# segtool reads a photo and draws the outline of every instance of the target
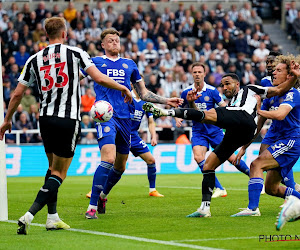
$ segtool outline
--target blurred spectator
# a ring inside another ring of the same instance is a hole
[[[152,22],[155,22],[156,21],[158,16],[159,16],[159,13],[157,11],[157,4],[154,2],[153,1],[150,5],[150,9],[148,13],[150,16]]]
[[[199,52],[195,50],[195,48],[191,45],[190,44],[187,48],[187,53],[188,59],[192,61],[193,62],[199,61],[200,57],[200,56]]]
[[[205,43],[202,50],[200,51],[200,55],[203,55],[205,58],[205,60],[208,60],[209,57],[212,52],[210,43]]]
[[[11,70],[9,74],[10,82],[11,82],[11,86],[14,90],[15,89],[18,83],[18,79],[20,75],[19,70],[19,68],[17,64],[13,64],[12,66],[11,64]]]
[[[249,26],[247,22],[245,21],[248,20],[244,18],[242,14],[238,14],[238,18],[236,22],[235,21],[235,26],[240,30],[244,32],[245,32],[245,31],[248,27]]]
[[[103,6],[101,1],[97,1],[97,4],[95,8],[93,8],[92,13],[94,19],[98,24],[100,17],[101,12],[103,14],[105,19],[107,19],[107,14],[105,8]]]
[[[82,121],[80,122],[81,126],[81,129],[85,129],[92,128],[93,126],[91,119],[89,115],[83,115],[82,117]],[[83,137],[84,137],[88,134],[86,132],[82,132],[81,135]]]
[[[291,7],[287,10],[286,15],[287,32],[289,34],[288,37],[290,39],[291,39],[291,35],[293,30],[292,25],[295,19],[297,18],[298,14],[298,10],[296,8],[296,3],[295,1],[291,1],[290,6]]]
[[[295,18],[292,24],[292,26],[296,36],[297,46],[300,46],[300,11],[298,11],[297,16],[297,18]]]
[[[83,20],[82,22],[81,20],[77,22],[76,29],[74,31],[76,38],[76,39],[79,43],[83,42],[85,38],[85,33]]]
[[[241,52],[247,55],[249,54],[249,45],[248,47],[247,41],[244,36],[244,33],[241,31],[240,31],[238,36],[236,40],[235,39],[236,51],[237,53]]]
[[[28,19],[29,21],[30,12],[31,14],[29,3],[28,4],[27,2],[23,4],[23,7],[21,12],[22,12],[24,16],[24,20],[27,24]]]
[[[74,7],[74,3],[70,1],[68,4],[68,7],[64,10],[63,15],[64,13],[64,17],[68,22],[69,23],[70,23],[75,19],[77,15],[76,16],[77,11]],[[98,20],[97,17],[96,20]]]
[[[239,34],[240,33],[239,29],[235,26],[235,23],[231,20],[228,21],[228,26],[227,30],[229,33],[231,38],[235,39]]]
[[[92,38],[89,31],[86,31],[84,36],[85,38],[80,44],[82,49],[85,51],[87,50],[90,43],[92,43]]]
[[[83,144],[89,145],[92,144],[97,144],[98,142],[97,140],[92,132],[88,132],[86,136],[81,139],[80,143]]]
[[[215,10],[210,10],[209,12],[209,16],[205,19],[209,22],[210,22],[213,27],[214,27],[218,19],[216,15]]]
[[[34,134],[28,134],[27,131],[33,129],[33,125],[32,124],[28,119],[27,115],[25,113],[21,113],[19,119],[15,124],[16,129],[19,130],[23,130],[23,134],[20,135],[20,143],[28,143],[30,142],[33,135]]]
[[[114,22],[117,18],[118,15],[114,10],[112,5],[109,5],[107,8],[107,20],[108,20],[113,23],[114,23]]]
[[[231,62],[230,59],[228,52],[225,52],[223,55],[222,60],[219,61],[218,60],[217,65],[221,65],[225,72],[227,72],[228,69]]]
[[[206,19],[208,17],[209,13],[207,3],[206,5],[205,3],[201,5],[201,9],[203,18]]]
[[[242,16],[244,20],[248,20],[251,16],[251,7],[250,3],[246,2],[247,3],[244,3],[243,7],[240,11],[240,13]]]
[[[161,88],[161,84],[157,81],[157,76],[153,74],[151,74],[149,79],[149,83],[147,83],[146,87],[151,91],[156,94],[163,92]]]
[[[261,60],[259,61],[266,61],[266,59],[270,51],[267,49],[266,48],[266,44],[265,46],[264,42],[260,42],[260,44],[259,48],[255,49],[253,53],[256,56]]]
[[[91,89],[89,88],[87,88],[84,95],[82,95],[81,100],[81,113],[85,113],[88,114],[91,108],[95,101],[96,100],[94,95]]]
[[[101,29],[97,27],[97,21],[95,20],[94,19],[91,23],[91,27],[86,29],[86,32],[89,32],[91,37],[91,40],[95,42],[98,42],[96,41],[100,40],[100,36],[102,31]]]
[[[238,16],[237,6],[234,4],[232,4],[231,7],[230,11],[228,13],[230,20],[232,20],[234,22],[237,20]]]
[[[83,26],[87,27],[91,27],[91,23],[93,19],[94,19],[91,11],[89,7],[89,4],[84,4],[83,6],[83,10],[81,12],[82,20],[83,20],[85,25]]]
[[[139,72],[143,72],[141,73],[145,72],[146,67],[148,64],[148,62],[147,62],[144,54],[142,52],[139,57],[138,63],[137,63],[139,71]]]
[[[29,26],[29,30],[32,31],[36,29],[36,26],[38,22],[37,18],[36,13],[35,11],[31,11],[28,19],[25,20],[26,24]]]
[[[45,19],[46,15],[49,11],[50,10],[46,9],[45,2],[41,1],[40,1],[38,5],[38,8],[34,11],[36,12],[36,16],[37,22],[39,22],[43,19]]]
[[[123,15],[125,24],[127,24],[131,18],[132,14],[132,6],[131,4],[127,4],[126,7],[126,11],[121,14]]]
[[[242,79],[242,83],[245,85],[247,85],[251,83],[251,77],[255,77],[256,78],[254,75],[251,64],[249,63],[247,63],[246,62],[245,67]]]
[[[11,90],[12,92],[11,84],[9,79],[5,78],[3,81],[3,99],[7,106],[8,106],[8,104],[10,100]]]
[[[125,24],[123,15],[119,15],[117,19],[113,24],[112,26],[119,32],[121,37],[124,37],[126,33],[126,28],[127,30],[126,24]]]
[[[178,82],[175,82],[173,79],[173,78],[172,74],[167,74],[165,79],[162,79],[161,82],[161,88],[162,88],[164,92],[164,96],[166,97],[170,97],[173,90],[177,90],[177,92],[178,92],[179,86],[178,87]],[[180,93],[178,93],[176,93],[178,94]]]
[[[166,57],[165,56],[165,55],[170,52],[168,48],[167,47],[167,43],[163,41],[162,40],[159,44],[158,55],[160,60]]]
[[[41,40],[41,38],[40,40],[41,35],[45,35],[46,34],[44,29],[43,28],[42,23],[37,23],[35,30],[32,33],[34,43],[35,42],[37,42]]]
[[[31,44],[33,41],[33,39],[32,34],[29,29],[29,27],[26,23],[23,27],[23,28],[21,32],[21,42],[27,46],[27,52],[29,52],[28,50],[31,50],[32,48],[32,44],[29,47],[27,44],[28,44],[28,40],[31,40]]]
[[[233,73],[237,75],[238,75],[239,79],[242,80],[242,73],[236,69],[236,68],[235,64],[231,63],[233,64],[229,64],[229,69],[228,67],[227,73]]]
[[[237,59],[235,63],[236,67],[237,70],[241,72],[244,70],[246,62],[246,55],[243,53],[241,52],[237,54]]]
[[[193,28],[195,20],[194,19],[191,15],[191,11],[188,9],[187,8],[184,12],[184,17],[183,15],[182,21],[180,25],[181,25],[182,35],[183,36],[191,37],[193,34]]]
[[[7,12],[8,16],[11,21],[15,21],[16,18],[18,13],[19,13],[19,11],[17,3],[12,3],[10,8]]]
[[[189,71],[188,70],[188,66],[193,63],[192,62],[189,58],[188,60],[188,56],[186,52],[182,52],[181,57],[182,58],[178,63],[178,65],[182,66],[185,72]]]
[[[20,67],[18,68],[23,68],[23,67],[30,56],[31,55],[27,52],[26,51],[26,47],[25,45],[21,45],[19,48],[19,51],[14,55],[16,62],[16,64]]]
[[[230,33],[226,30],[224,30],[223,35],[223,41],[222,41],[224,49],[226,49],[229,54],[230,57],[235,57],[236,50],[235,41],[230,37]]]
[[[27,111],[25,112],[30,113],[30,109],[31,105],[37,105],[36,98],[32,95],[32,91],[31,88],[27,88],[23,97],[21,101],[22,106],[24,111]]]
[[[142,31],[141,35],[141,39],[140,37],[137,42],[138,48],[140,51],[144,51],[142,50],[146,49],[147,43],[151,43],[149,42],[153,43],[154,42],[150,39],[149,39],[146,31]]]
[[[214,86],[217,87],[220,85],[222,77],[225,73],[222,66],[221,65],[217,65],[216,67],[216,71],[213,73],[212,74],[214,77],[215,78],[215,82]]]
[[[131,36],[131,40],[133,43],[137,43],[140,38],[141,40],[143,31],[141,28],[141,24],[140,21],[136,21],[134,24],[134,26],[130,31]],[[151,41],[152,43],[152,40]]]
[[[217,3],[215,12],[218,19],[220,20],[224,17],[225,13],[224,9],[223,8],[221,3]]]
[[[41,50],[47,47],[48,45],[46,34],[41,34],[40,39],[40,41],[38,41],[38,46],[39,50]]]
[[[143,5],[141,4],[140,3],[137,7],[137,11],[136,11],[138,15],[138,19],[141,21],[144,19],[145,15],[144,8],[143,10]]]
[[[100,53],[96,48],[95,44],[91,42],[88,46],[87,51],[88,54],[92,57],[94,57],[99,56],[99,52]]]
[[[2,32],[6,30],[8,28],[9,18],[7,14],[3,14],[2,17],[2,19],[0,19],[0,32]]]
[[[213,73],[214,72],[216,71],[216,65],[217,67],[216,59],[216,55],[213,53],[212,52],[209,56],[209,58],[206,62],[206,63],[208,66],[209,67],[209,71]]]
[[[13,22],[8,22],[7,25],[6,29],[1,33],[1,37],[2,37],[4,43],[6,44],[11,41],[12,41],[12,38],[13,34],[17,29],[14,28],[14,26]],[[2,31],[1,25],[0,23],[0,28]]]
[[[258,83],[260,83],[262,78],[266,77],[267,75],[266,64],[265,62],[261,62],[259,65],[258,69],[256,70],[255,70],[254,74],[256,78]]]
[[[153,42],[152,44],[151,42],[147,44],[147,48],[141,52],[145,55],[145,58],[148,63],[152,68],[152,69],[156,69],[158,65],[158,54],[156,50],[154,50],[153,46]]]
[[[223,57],[226,52],[227,54],[227,50],[223,48],[223,44],[222,42],[218,42],[216,46],[216,49],[212,52],[215,54],[216,58],[216,60],[221,60]]]
[[[30,107],[29,116],[29,120],[32,124],[34,129],[37,129],[38,128],[39,112],[36,104],[32,104]]]
[[[62,13],[59,8],[59,5],[57,4],[56,3],[53,7],[51,14],[51,16],[57,16],[61,13]]]
[[[251,10],[251,16],[247,19],[246,19],[249,25],[254,26],[255,24],[259,24],[262,25],[262,21],[261,17],[258,16],[255,10]]]

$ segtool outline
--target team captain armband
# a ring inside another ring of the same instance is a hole
[[[260,97],[264,99],[267,98],[267,95],[269,87],[264,87],[256,85],[248,85],[247,87],[251,90],[255,92],[256,94],[260,95]]]

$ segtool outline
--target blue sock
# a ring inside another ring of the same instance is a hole
[[[249,168],[243,160],[242,161],[241,159],[240,164],[234,166],[239,170],[239,171],[249,176],[250,172],[250,169]]]
[[[147,164],[147,172],[149,184],[150,189],[151,188],[155,188],[156,184],[156,167],[155,163],[151,164]]]
[[[262,190],[264,181],[262,178],[250,178],[248,185],[248,187],[249,203],[248,208],[253,210],[254,209],[258,208],[259,204],[260,194]]]
[[[284,195],[284,198],[286,198],[286,197],[291,195],[295,196],[300,199],[300,193],[293,189],[289,187],[287,187]]]
[[[103,192],[106,195],[108,195],[111,190],[117,183],[120,180],[123,173],[113,168],[112,168],[109,173],[107,179],[107,180],[104,187]]]
[[[109,171],[112,169],[113,165],[113,164],[103,161],[102,160],[96,171],[95,172],[93,180],[92,192],[90,201],[90,205],[97,205],[97,202],[100,194],[103,189],[106,182]]]
[[[215,177],[215,188],[220,188],[221,190],[225,190],[224,189],[216,176]],[[199,164],[198,162],[198,165],[201,170],[201,172],[203,172],[203,168],[205,161],[204,159],[203,162],[202,160]]]
[[[287,187],[289,187],[293,189],[295,189],[295,183],[293,174],[293,170],[290,170],[286,176],[282,179],[282,184],[283,184]]]

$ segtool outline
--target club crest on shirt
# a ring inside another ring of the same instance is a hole
[[[205,101],[209,101],[210,99],[210,97],[209,96],[205,96],[204,99]]]
[[[106,67],[108,66],[104,63],[104,65],[103,63],[101,67]]]
[[[126,70],[128,67],[129,66],[125,63],[123,63],[122,65]]]
[[[104,129],[104,132],[108,133],[110,131],[110,127],[108,126],[107,125]]]
[[[271,100],[270,103],[271,105],[274,104],[274,100]]]

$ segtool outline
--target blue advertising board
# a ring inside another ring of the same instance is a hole
[[[44,176],[48,167],[48,162],[43,146],[31,146],[6,146],[6,158],[7,176],[18,176],[23,177],[28,176]],[[161,144],[154,147],[148,145],[150,150],[156,161],[157,173],[162,174],[197,173],[199,173],[199,168],[193,158],[192,149],[191,145]],[[71,165],[68,172],[68,176],[78,176],[93,175],[100,162],[101,158],[98,145],[78,145]],[[135,157],[130,153],[127,164],[125,174],[147,174],[147,165],[139,157]],[[253,143],[247,150],[243,159],[245,160],[248,166],[258,156],[260,144],[258,143]],[[238,170],[228,162],[225,162],[215,171],[219,173],[227,173],[238,172]],[[300,162],[299,160],[292,170],[296,171],[300,171]]]

